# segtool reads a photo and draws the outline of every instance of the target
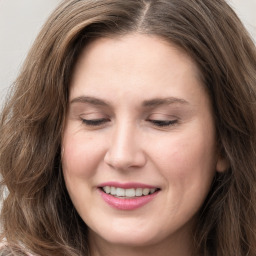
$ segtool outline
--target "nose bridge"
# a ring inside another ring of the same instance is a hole
[[[145,157],[142,146],[140,137],[139,130],[136,125],[131,122],[123,120],[119,122],[113,127],[113,131],[110,140],[110,144],[107,152],[105,158],[105,160],[108,164],[117,169],[126,169],[132,167],[142,167],[145,163]]]

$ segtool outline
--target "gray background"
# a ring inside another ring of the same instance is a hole
[[[7,91],[17,75],[19,70],[28,50],[42,25],[52,10],[56,7],[60,0],[0,0],[0,106],[3,102]],[[228,1],[240,17],[250,32],[256,43],[256,0],[228,0]]]

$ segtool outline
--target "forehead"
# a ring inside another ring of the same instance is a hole
[[[143,96],[147,90],[148,98],[163,97],[170,89],[175,95],[175,91],[180,86],[185,90],[194,85],[203,87],[201,82],[199,69],[195,63],[185,52],[175,45],[157,36],[136,34],[126,35],[126,36],[111,38],[99,38],[89,43],[82,51],[75,67],[71,85],[71,95],[79,96],[78,94],[105,94],[102,96],[113,94],[117,95],[119,92],[128,95],[132,92],[137,92]]]
[[[89,68],[98,65],[98,67],[113,67],[117,64],[119,68],[124,65],[127,70],[130,66],[128,65],[133,62],[133,68],[151,67],[155,68],[159,63],[164,64],[167,62],[169,67],[171,63],[169,58],[177,58],[171,62],[175,65],[179,63],[185,64],[184,67],[189,68],[193,71],[194,75],[200,77],[200,71],[193,59],[180,47],[169,41],[161,37],[155,35],[135,34],[129,34],[121,36],[97,38],[88,42],[80,54],[78,61],[76,64],[76,72],[83,64],[83,68]]]

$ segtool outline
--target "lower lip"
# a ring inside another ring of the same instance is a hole
[[[100,188],[99,191],[104,201],[112,207],[121,210],[134,210],[141,207],[145,205],[151,201],[155,198],[159,191],[156,192],[152,194],[145,196],[130,198],[118,198],[113,196],[109,194],[104,193]]]

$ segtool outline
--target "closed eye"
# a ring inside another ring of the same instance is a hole
[[[160,120],[149,119],[145,120],[147,121],[158,127],[166,127],[171,126],[177,124],[178,120],[177,119],[175,120]]]
[[[108,122],[110,122],[110,120],[105,118],[97,119],[87,119],[81,118],[83,124],[84,124],[88,126],[100,126]]]
[[[145,120],[151,123],[155,126],[160,127],[166,127],[171,126],[177,124],[178,120],[177,119],[173,120],[162,120],[149,119]],[[87,126],[95,126],[95,127],[103,125],[110,121],[111,120],[106,118],[94,119],[87,119],[81,118],[83,124],[85,124]]]

